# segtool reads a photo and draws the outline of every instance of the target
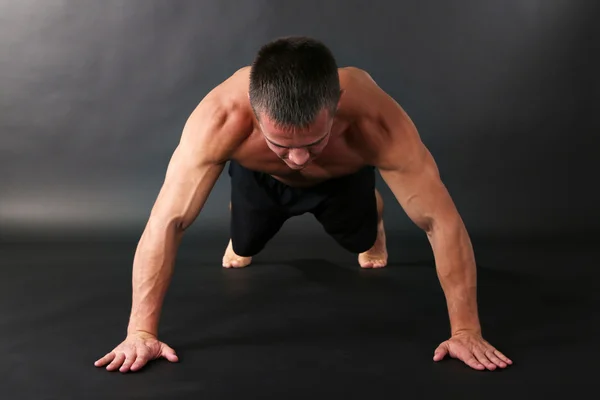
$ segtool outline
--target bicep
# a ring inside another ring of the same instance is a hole
[[[191,150],[180,144],[175,150],[167,168],[164,181],[158,195],[151,213],[151,219],[159,221],[164,224],[174,224],[181,229],[185,229],[191,225],[201,211],[224,167],[224,163],[217,163],[212,161],[204,160],[201,155],[194,155]]]
[[[365,129],[371,133],[369,142],[366,146],[368,153],[368,158],[374,160],[373,164],[378,168],[383,179],[411,220],[422,229],[429,232],[438,226],[457,217],[456,209],[445,186],[440,177],[437,165],[432,155],[421,139],[416,127],[411,119],[401,106],[390,96],[378,87],[373,87],[372,103],[376,105],[379,117]]]
[[[240,118],[227,111],[223,110],[211,103],[207,102],[200,105],[187,121],[183,131],[181,139],[169,162],[163,183],[151,213],[151,218],[162,224],[174,224],[180,229],[185,229],[191,225],[202,209],[232,152],[241,131]]]
[[[423,148],[420,155],[409,166],[394,168],[380,169],[381,176],[411,220],[424,230],[429,231],[433,228],[434,222],[452,210],[452,204],[445,186],[440,178],[437,167],[431,155],[427,149]]]
[[[430,151],[421,140],[416,129],[408,117],[404,117],[400,127],[396,127],[399,133],[390,135],[390,143],[382,151],[381,164],[379,168],[382,177],[411,220],[422,229],[428,232],[434,229],[437,223],[455,217],[457,213],[453,202],[447,189],[442,180],[436,163]],[[394,130],[394,125],[389,126]]]

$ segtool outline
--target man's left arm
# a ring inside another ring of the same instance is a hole
[[[382,115],[383,121],[379,125],[385,127],[384,138],[377,147],[376,165],[386,183],[411,220],[426,233],[433,250],[437,274],[446,299],[451,329],[451,338],[440,345],[435,351],[434,360],[439,361],[447,355],[460,359],[472,368],[480,370],[502,368],[513,362],[483,339],[478,315],[476,265],[472,244],[462,219],[448,191],[442,181],[436,164],[430,152],[422,142],[413,123],[400,107],[396,105],[396,112],[388,117]]]

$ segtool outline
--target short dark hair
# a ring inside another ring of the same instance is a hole
[[[282,126],[305,127],[311,124],[324,107],[333,114],[336,110],[340,95],[340,87],[337,63],[332,53],[325,44],[315,39],[302,36],[290,36],[276,39],[262,46],[252,64],[250,75],[249,95],[252,108],[257,116],[263,111],[277,124]]]

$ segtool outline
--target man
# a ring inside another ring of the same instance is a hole
[[[287,218],[305,213],[312,213],[332,237],[347,250],[358,254],[360,268],[380,268],[387,264],[382,200],[375,188],[375,167],[413,222],[425,231],[435,254],[437,272],[446,297],[452,336],[434,351],[434,360],[439,361],[449,354],[477,370],[504,368],[513,362],[482,338],[476,302],[476,268],[470,239],[450,196],[440,179],[434,160],[420,139],[415,127],[401,107],[377,85],[367,73],[357,68],[338,68],[334,57],[325,45],[307,37],[286,37],[266,44],[259,51],[251,67],[242,68],[205,96],[185,124],[180,142],[170,161],[164,182],[138,245],[133,264],[133,301],[126,339],[94,364],[122,372],[139,370],[150,360],[163,357],[173,362],[178,360],[175,351],[157,338],[158,324],[164,297],[171,278],[176,251],[184,232],[196,218],[228,160],[232,184],[231,211],[231,238],[223,259],[223,267],[245,267],[278,231]]]

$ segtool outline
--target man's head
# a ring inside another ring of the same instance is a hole
[[[316,40],[304,37],[285,37],[268,43],[259,50],[251,68],[249,94],[250,102],[268,146],[293,169],[300,169],[305,166],[322,151],[327,143],[340,96],[340,87],[337,64],[330,50],[322,43]]]

